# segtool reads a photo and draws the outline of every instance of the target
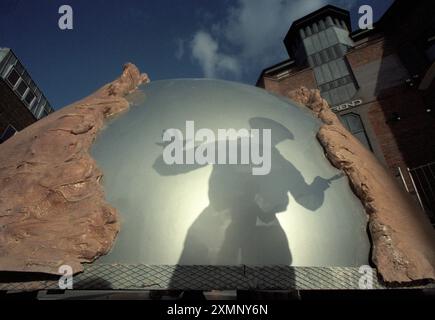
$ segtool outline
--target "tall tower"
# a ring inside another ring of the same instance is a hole
[[[322,95],[328,102],[332,106],[338,105],[344,102],[350,101],[355,94],[358,86],[344,57],[348,50],[353,46],[353,42],[349,35],[349,30],[351,29],[349,12],[331,5],[328,5],[294,22],[291,26],[284,40],[285,45],[290,58],[294,59],[299,66],[308,65],[313,69],[316,81]]]

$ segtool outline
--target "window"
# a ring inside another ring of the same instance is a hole
[[[324,82],[328,82],[333,80],[334,75],[332,74],[328,64],[324,64],[320,66],[320,68],[324,78]]]
[[[31,80],[30,75],[26,72],[28,71],[24,71],[21,77],[22,77],[23,80],[28,84],[30,84]]]
[[[366,133],[363,123],[360,116],[357,114],[353,113],[349,113],[347,114],[341,115],[340,119],[341,117],[342,122],[347,129],[364,145],[370,150],[372,150],[368,139]]]
[[[313,43],[311,37],[308,37],[303,40],[304,45],[307,55],[312,55],[315,51]]]
[[[47,100],[43,97],[42,96],[39,102],[37,114],[36,112],[35,114],[38,120],[39,119],[42,117],[42,113],[44,109],[45,105],[47,101],[45,101]]]
[[[16,70],[12,68],[9,74],[6,79],[12,87],[16,87],[15,86],[20,78],[20,77]]]
[[[5,130],[2,133],[0,137],[0,143],[2,143],[14,135],[17,131],[13,126],[9,124]]]
[[[28,88],[28,87],[25,83],[25,82],[21,80],[16,90],[21,97],[23,97]]]
[[[31,108],[31,111],[36,117],[38,113],[38,108],[40,104],[39,101],[40,97],[36,96],[34,97],[36,97]]]
[[[324,49],[330,46],[330,42],[329,44],[326,34],[326,32],[325,31],[321,31],[319,34],[320,44],[321,42],[322,49]]]
[[[47,115],[53,112],[53,110],[48,102],[47,101],[45,108],[44,108]]]
[[[29,90],[24,100],[26,101],[26,102],[29,106],[30,107],[35,97],[34,93],[33,92]]]
[[[43,110],[41,117],[42,118],[48,116],[50,112],[50,108],[46,105]]]
[[[15,68],[19,74],[23,74],[24,70],[24,68],[18,60],[15,65]]]

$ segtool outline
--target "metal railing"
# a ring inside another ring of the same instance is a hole
[[[426,213],[429,217],[433,225],[435,225],[435,162],[425,164],[408,170],[416,195],[421,206]]]

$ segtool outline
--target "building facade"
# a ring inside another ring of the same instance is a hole
[[[0,143],[4,141],[16,133],[34,122],[51,113],[53,109],[44,95],[38,87],[15,55],[10,49],[4,48],[0,48]]]
[[[267,90],[284,96],[291,90],[302,86],[319,89],[323,98],[326,99],[343,123],[398,179],[405,189],[416,196],[420,203],[435,221],[435,80],[435,13],[430,1],[396,1],[375,25],[373,29],[351,31],[350,17],[348,11],[329,5],[295,21],[291,26],[284,40],[290,59],[263,70],[256,84]]]

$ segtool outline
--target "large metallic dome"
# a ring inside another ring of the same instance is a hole
[[[363,207],[351,190],[346,176],[329,164],[315,136],[321,123],[307,110],[288,100],[272,95],[258,88],[228,81],[187,79],[156,81],[142,86],[127,98],[132,105],[128,111],[112,120],[100,134],[93,147],[92,153],[104,175],[103,182],[107,200],[120,211],[121,230],[111,252],[97,261],[107,263],[139,263],[155,265],[195,264],[200,265],[238,265],[357,266],[368,263],[369,242],[366,230],[367,219]],[[270,172],[265,175],[253,175],[249,165],[225,164],[183,164],[171,165],[164,162],[162,156],[165,145],[162,141],[162,133],[170,127],[185,133],[186,121],[194,121],[195,129],[208,128],[216,132],[220,129],[270,129],[272,134]]]

